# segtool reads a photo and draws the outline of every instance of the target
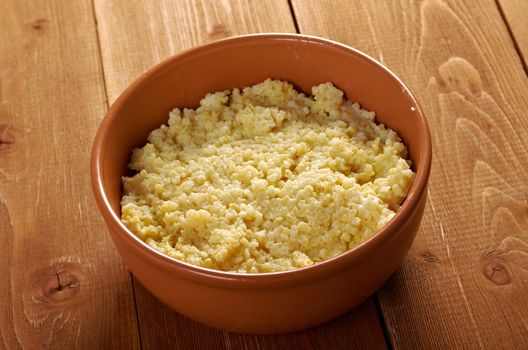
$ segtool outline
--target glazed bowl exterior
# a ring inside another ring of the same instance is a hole
[[[96,202],[107,224],[112,240],[125,263],[147,290],[176,311],[190,318],[214,327],[244,333],[279,333],[304,329],[332,319],[358,305],[379,288],[395,270],[408,251],[418,230],[424,211],[431,160],[431,139],[425,119],[415,99],[404,84],[392,73],[375,60],[345,45],[315,37],[290,34],[262,34],[236,37],[212,43],[189,50],[165,60],[136,80],[114,103],[102,122],[94,142],[91,161],[91,179]],[[127,173],[127,165],[133,148],[145,144],[148,133],[167,121],[169,111],[176,107],[197,107],[200,99],[210,92],[250,86],[267,78],[287,80],[309,95],[312,85],[330,81],[345,92],[348,99],[359,102],[364,108],[375,111],[377,120],[396,130],[407,145],[417,176],[409,195],[392,221],[377,234],[353,249],[329,260],[308,267],[290,271],[264,274],[240,274],[210,270],[184,263],[159,253],[140,240],[120,222],[121,177]]]

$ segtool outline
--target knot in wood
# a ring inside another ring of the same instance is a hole
[[[511,283],[510,273],[505,266],[499,263],[491,263],[484,266],[483,272],[486,278],[495,284],[500,285],[505,285]]]
[[[210,39],[214,40],[217,39],[229,36],[230,35],[230,31],[224,24],[218,23],[220,24],[215,24],[209,32],[208,34]]]
[[[10,124],[6,123],[7,124],[0,124],[0,150],[6,149],[15,143],[15,137],[12,132],[13,126],[14,125]]]
[[[440,85],[453,92],[458,92],[467,98],[480,97],[482,90],[482,80],[479,72],[472,64],[463,58],[459,57],[451,57],[439,67]]]
[[[434,263],[438,261],[439,260],[438,256],[437,256],[428,250],[426,251],[424,251],[421,255],[423,261],[430,263]]]
[[[62,302],[68,300],[72,298],[78,293],[80,285],[79,279],[72,273],[68,271],[56,271],[54,274],[50,275],[45,282],[43,288],[43,295],[48,299],[53,302]]]
[[[45,26],[49,21],[45,18],[39,18],[37,19],[31,23],[31,26],[34,30],[39,31],[43,30]]]

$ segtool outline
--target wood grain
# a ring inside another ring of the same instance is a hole
[[[243,336],[214,330],[189,320],[162,305],[136,282],[139,321],[137,320],[129,275],[117,257],[91,196],[87,167],[91,144],[98,123],[110,102],[139,74],[162,59],[191,46],[237,34],[267,31],[295,32],[287,0],[150,1],[94,0],[95,14],[90,0],[33,2],[8,0],[0,2],[0,241],[0,348],[139,348],[138,321],[141,327],[142,345],[148,348],[386,348],[372,299],[336,321],[308,331],[280,336]],[[413,89],[426,113],[434,136],[434,160],[427,212],[420,234],[404,264],[378,294],[392,344],[397,348],[524,348],[528,342],[528,143],[526,109],[528,104],[526,70],[528,46],[527,2],[523,0],[470,1],[452,0],[402,0],[396,1],[292,0],[301,32],[329,37],[355,46],[389,66]],[[99,60],[98,34],[103,65]]]
[[[374,304],[370,299],[357,308],[338,319],[310,330],[282,335],[246,335],[230,333],[214,329],[185,318],[164,305],[144,289],[140,284],[136,282],[137,301],[141,324],[141,337],[144,349],[209,349],[213,350],[228,349],[304,349],[308,350],[317,349],[386,349],[385,339],[380,331],[379,324]]]
[[[496,0],[499,7],[510,30],[514,43],[517,47],[518,51],[526,72],[528,75],[528,69],[527,65],[528,59],[528,1],[524,0]]]
[[[294,8],[301,32],[329,37],[354,46],[384,63],[402,78],[415,93],[428,118],[433,137],[434,157],[427,212],[418,237],[405,262],[379,295],[389,334],[395,348],[524,348],[528,342],[528,186],[528,119],[526,115],[528,81],[496,4],[491,0],[474,2],[453,0],[397,1],[317,1],[293,0]]]
[[[137,348],[138,336],[130,276],[119,261],[106,234],[104,225],[95,207],[90,188],[88,170],[90,148],[99,121],[107,108],[102,79],[91,1],[68,1],[24,2],[11,0],[0,2],[0,131],[0,254],[0,348],[58,348]]]
[[[294,32],[295,29],[287,1],[283,0],[265,1],[182,1],[126,2],[115,0],[110,1],[96,0],[95,4],[105,77],[109,100],[113,101],[130,82],[142,72],[161,60],[184,49],[210,41],[233,35],[257,32]],[[182,317],[159,302],[135,281],[141,339],[144,349],[173,348],[189,349],[194,348],[289,348],[301,346],[305,348],[386,348],[385,342],[372,300],[367,301],[364,306],[339,320],[317,329],[288,336],[268,337],[244,336],[214,330]]]
[[[124,89],[137,77],[155,64],[176,53],[197,45],[235,35],[259,32],[294,32],[295,30],[287,0],[260,1],[240,0],[234,1],[180,0],[176,1],[164,0],[147,1],[137,0],[128,1],[114,0],[94,0],[97,17],[104,71],[109,101],[113,102]]]

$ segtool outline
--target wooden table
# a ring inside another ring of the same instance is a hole
[[[2,0],[0,8],[0,348],[71,348],[176,349],[359,348],[445,349],[450,348],[528,348],[528,85],[526,61],[528,57],[528,0],[338,0],[274,0],[192,1],[59,0],[37,1]],[[412,88],[427,116],[433,136],[434,158],[426,215],[413,248],[395,275],[367,302],[337,320],[308,331],[280,336],[245,336],[218,331],[186,319],[161,304],[133,279],[115,252],[93,200],[88,175],[90,148],[97,128],[109,105],[139,74],[166,57],[192,46],[230,36],[258,32],[298,32],[330,38],[356,47],[388,66]]]

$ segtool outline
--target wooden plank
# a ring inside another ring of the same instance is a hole
[[[369,300],[337,320],[306,331],[281,335],[246,335],[230,333],[211,328],[183,317],[167,307],[145,290],[140,284],[136,283],[138,310],[141,322],[141,337],[145,349],[199,349],[203,350],[238,349],[304,349],[308,350],[317,349],[386,349],[386,343],[379,329],[377,316],[373,301]],[[160,336],[160,329],[163,329],[164,336]],[[144,325],[157,325],[148,327]]]
[[[287,0],[263,1],[193,1],[189,0],[148,2],[138,1],[133,2],[96,0],[95,4],[107,90],[111,102],[138,75],[162,59],[179,51],[199,44],[229,36],[255,32],[295,32]],[[347,348],[354,347],[385,348],[385,343],[379,322],[372,301],[345,317],[319,329],[286,337],[257,337],[237,335],[213,330],[182,317],[166,308],[135,281],[142,344],[145,349],[167,346],[187,349],[196,347],[223,348],[253,347],[267,348],[271,346],[301,344],[313,347]]]
[[[97,126],[107,107],[105,96],[92,7],[90,1],[57,1],[35,2],[10,0],[0,2],[0,53],[0,161],[0,257],[0,348],[103,348],[137,348],[138,334],[130,277],[114,251],[92,197],[88,171],[90,148]]]
[[[199,1],[185,0],[171,1],[167,0],[145,1],[95,0],[95,7],[101,44],[104,71],[109,102],[113,102],[118,96],[135,78],[160,61],[185,49],[208,42],[235,35],[271,31],[295,32],[287,1],[279,0],[258,2],[245,0],[229,1]]]
[[[434,157],[427,212],[416,241],[402,267],[378,294],[393,345],[397,348],[425,349],[430,348],[524,348],[528,343],[527,320],[528,310],[528,186],[528,119],[526,115],[528,82],[496,5],[492,0],[474,2],[453,0],[399,1],[317,1],[293,0],[294,8],[301,32],[329,37],[351,45],[382,61],[405,81],[415,93],[428,118],[433,137]]]
[[[519,54],[523,63],[526,72],[528,75],[528,69],[527,65],[528,59],[528,1],[524,0],[496,0],[500,10],[508,26]]]

